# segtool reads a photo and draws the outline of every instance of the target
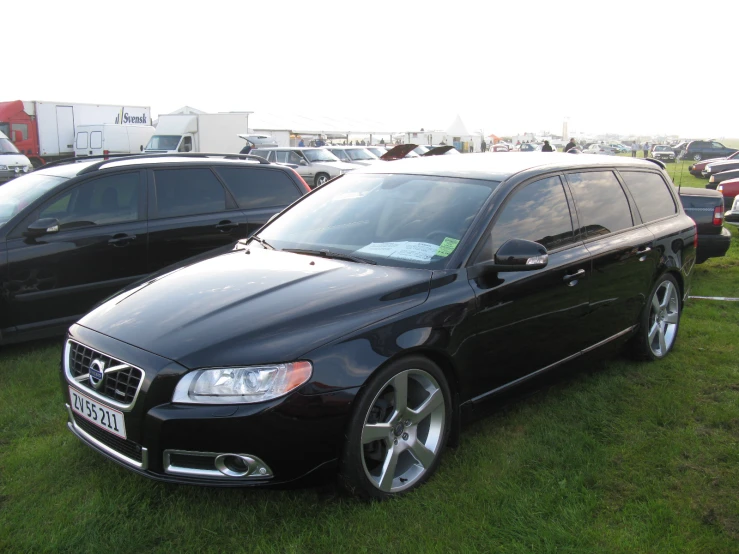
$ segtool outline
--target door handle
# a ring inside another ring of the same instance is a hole
[[[563,277],[563,280],[568,283],[572,281],[576,280],[580,277],[581,277],[586,273],[586,269],[581,269],[576,272],[572,274],[568,274]]]
[[[642,249],[638,250],[637,249],[637,254],[640,255],[646,254],[647,253],[651,251],[651,247],[648,246]]]
[[[221,232],[227,232],[233,229],[238,227],[238,223],[235,223],[228,220],[224,220],[215,226],[215,228]]]
[[[115,246],[124,246],[136,239],[136,235],[120,234],[116,234],[112,238],[108,240],[108,244]]]

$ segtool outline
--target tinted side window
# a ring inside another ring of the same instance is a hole
[[[59,221],[60,229],[81,227],[95,225],[103,225],[137,220],[139,216],[139,172],[106,176],[86,182],[50,200],[41,210],[39,218],[55,218]]]
[[[215,169],[223,179],[235,197],[240,208],[248,209],[283,206],[290,204],[300,196],[298,189],[288,175],[281,171],[265,169],[230,167],[220,167]]]
[[[274,151],[275,160],[279,163],[288,163],[288,154],[290,154],[286,151],[276,151],[275,153]]]
[[[626,196],[619,182],[611,171],[592,172],[568,174],[567,178],[573,193],[578,213],[581,233],[588,237],[596,236],[616,232],[631,227],[633,223],[631,213]]]
[[[478,262],[490,260],[503,243],[512,238],[525,239],[540,243],[550,251],[577,242],[573,229],[569,206],[559,177],[551,177],[528,184],[514,192],[504,206],[492,229],[492,233],[476,260]]]
[[[642,218],[645,223],[673,215],[678,211],[668,185],[661,176],[653,173],[630,171],[620,171],[621,175],[635,201]]]
[[[224,189],[213,173],[208,168],[193,168],[189,169],[155,170],[154,174],[158,214],[160,218],[211,213],[223,211],[226,209],[226,199]]]

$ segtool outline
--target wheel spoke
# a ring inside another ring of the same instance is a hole
[[[659,330],[659,322],[655,321],[650,330],[648,336],[650,344],[653,343],[654,340]]]
[[[435,389],[429,396],[418,408],[417,410],[408,409],[407,411],[410,415],[410,419],[414,424],[418,424],[432,414],[437,408],[443,404],[444,400],[441,390]]]
[[[664,330],[660,325],[658,334],[659,338],[659,343],[660,351],[663,356],[666,354],[667,347],[666,345],[665,334]]]
[[[668,312],[665,318],[665,322],[669,324],[677,324],[679,321],[678,313],[676,312]]]
[[[408,372],[401,372],[393,380],[395,408],[396,412],[402,413],[406,410],[408,394]]]
[[[425,469],[429,468],[435,457],[434,453],[429,449],[420,441],[416,440],[410,447],[410,451],[413,456]]]
[[[653,295],[652,304],[652,309],[653,313],[657,314],[659,312],[660,308],[660,304],[659,299],[656,293]]]
[[[399,452],[397,448],[389,450],[384,461],[381,475],[379,481],[379,486],[382,491],[389,492],[391,489],[399,456]]]
[[[665,281],[665,292],[663,298],[661,303],[660,301],[660,308],[666,308],[669,304],[672,297],[673,291],[673,284],[669,281]]]
[[[367,444],[377,440],[388,439],[392,429],[390,423],[379,423],[375,424],[365,424],[362,434],[362,443]]]

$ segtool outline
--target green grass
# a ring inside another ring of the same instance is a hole
[[[686,305],[676,349],[665,361],[639,364],[622,358],[569,369],[528,395],[519,395],[485,419],[466,427],[458,449],[447,451],[439,473],[423,488],[401,500],[369,505],[336,494],[333,488],[276,491],[220,490],[161,484],[136,476],[89,450],[68,433],[58,377],[59,341],[37,343],[0,349],[0,552],[427,552],[738,552],[739,541],[739,304],[695,300]],[[739,236],[734,228],[730,255],[698,267],[693,283],[693,294],[739,296]]]

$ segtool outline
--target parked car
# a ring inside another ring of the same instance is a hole
[[[380,146],[368,146],[367,149],[372,153],[379,158],[384,154],[387,152],[387,148],[383,145],[378,145]]]
[[[675,155],[671,148],[667,145],[654,145],[651,153],[653,158],[667,162],[675,162]]]
[[[368,148],[360,146],[326,146],[324,148],[336,156],[340,161],[357,166],[366,166],[380,161],[378,157],[373,154]]]
[[[294,147],[282,148],[260,148],[252,150],[251,154],[263,157],[272,163],[291,164],[295,166],[298,173],[311,187],[316,187],[321,185],[333,178],[355,169],[358,166],[340,161],[334,154],[324,148],[308,147]]]
[[[717,161],[707,164],[702,172],[702,176],[709,178],[713,175],[719,174],[728,171],[739,169],[739,159],[726,159]]]
[[[734,199],[731,209],[725,213],[725,221],[733,225],[739,225],[739,194]]]
[[[32,165],[28,158],[19,151],[4,133],[0,132],[0,185],[10,180],[33,171]]]
[[[626,153],[630,152],[630,148],[620,143],[612,143],[608,145],[608,146],[612,148],[618,153]]]
[[[536,151],[536,147],[539,146],[537,143],[523,143],[519,146],[518,151],[523,152],[532,152]]]
[[[406,494],[428,480],[436,471],[448,441],[456,441],[461,422],[513,386],[605,346],[626,343],[642,359],[662,359],[674,346],[695,260],[695,225],[684,213],[666,171],[649,161],[547,153],[526,155],[500,153],[495,156],[439,156],[375,165],[344,175],[300,199],[246,241],[225,252],[182,263],[131,287],[105,302],[70,328],[62,359],[63,392],[71,431],[85,444],[140,475],[173,483],[231,486],[265,486],[295,483],[324,471],[338,471],[341,484],[355,495],[380,499]]]
[[[724,256],[730,247],[731,235],[729,231],[723,227],[725,209],[722,194],[714,190],[689,187],[681,187],[679,194],[685,213],[695,221],[697,229],[696,263],[700,264],[711,258]]]
[[[270,218],[310,189],[293,170],[245,156],[233,155],[233,159],[176,154],[141,156],[50,165],[0,187],[0,344],[63,333],[76,320],[98,302],[124,286],[175,262],[249,236]]]
[[[588,154],[609,155],[611,156],[616,155],[616,151],[609,146],[602,144],[591,144],[588,148],[582,151],[583,154]]]
[[[732,209],[733,204],[736,197],[739,196],[739,178],[727,180],[718,185],[716,191],[722,194],[724,201],[724,206],[727,212]]]
[[[695,140],[685,144],[678,155],[678,158],[690,159],[695,161],[699,161],[703,159],[712,158],[725,157],[737,152],[737,149],[729,148],[718,142],[714,141]]]
[[[725,181],[737,178],[739,178],[739,169],[734,169],[730,170],[723,171],[719,173],[711,173],[708,182],[705,186],[707,189],[711,189],[715,190],[719,184]]]
[[[689,168],[689,172],[693,175],[697,177],[703,177],[703,171],[708,164],[719,161],[724,160],[739,160],[739,151],[727,157],[705,159],[690,165]]]
[[[512,150],[506,145],[502,144],[501,144],[495,144],[490,147],[490,151],[493,152],[507,152]]]

